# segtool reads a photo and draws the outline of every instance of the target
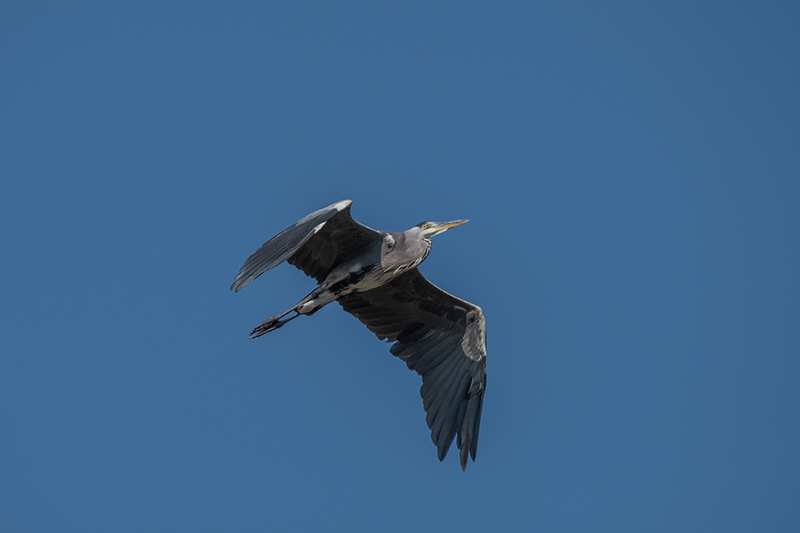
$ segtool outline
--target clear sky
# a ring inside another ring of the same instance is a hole
[[[5,2],[0,9],[0,302],[0,520],[4,531],[703,531],[800,531],[800,8],[796,2],[170,2],[32,2]],[[269,237],[316,209],[349,197],[355,219],[373,228],[401,231],[424,220],[471,219],[436,239],[421,272],[440,287],[481,306],[487,318],[489,375],[477,458],[462,474],[455,449],[440,464],[424,420],[419,379],[359,322],[334,305],[255,341],[247,337],[254,325],[297,302],[315,284],[289,265],[282,265],[235,294],[227,290],[244,260]]]

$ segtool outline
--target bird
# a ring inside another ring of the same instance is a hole
[[[475,461],[487,373],[486,350],[486,322],[480,307],[447,293],[427,280],[417,269],[430,253],[432,237],[469,221],[423,222],[403,232],[378,231],[356,222],[351,215],[352,200],[343,200],[311,213],[267,241],[246,260],[233,281],[230,289],[237,292],[259,276],[286,261],[317,281],[317,287],[291,308],[262,322],[250,334],[252,339],[278,329],[299,316],[312,315],[328,304],[337,301],[346,312],[353,315],[381,340],[394,343],[389,351],[422,377],[421,395],[427,424],[440,461],[444,460],[455,436],[462,470],[466,470],[468,455]]]

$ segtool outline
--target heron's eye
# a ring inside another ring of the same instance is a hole
[[[432,227],[432,224],[430,222],[426,222],[424,225],[424,226],[426,229]]]

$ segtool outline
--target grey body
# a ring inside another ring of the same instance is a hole
[[[426,222],[400,233],[373,230],[354,221],[350,215],[351,200],[344,200],[310,214],[268,241],[246,260],[230,288],[237,292],[255,278],[286,260],[318,281],[318,286],[293,307],[265,321],[254,329],[251,335],[257,337],[274,330],[301,315],[310,315],[335,300],[380,338],[396,343],[389,350],[424,378],[421,393],[433,442],[437,446],[439,459],[443,460],[456,434],[462,469],[466,468],[467,454],[475,459],[486,376],[486,338],[484,317],[480,308],[446,293],[426,280],[416,267],[429,255],[431,247],[430,237],[467,221],[440,223]]]

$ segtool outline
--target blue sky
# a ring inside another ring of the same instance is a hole
[[[797,531],[800,526],[800,105],[800,8],[790,2],[502,2],[426,2],[58,3],[24,2],[0,7],[0,143],[3,319],[0,325],[0,520],[11,531],[178,531]],[[265,240],[308,213],[347,197],[358,222],[396,232],[425,220],[471,219],[471,223],[438,236],[421,272],[442,288],[483,307],[488,322],[489,374],[477,460],[462,474],[454,450],[439,464],[424,419],[418,378],[364,327],[335,305],[257,340],[247,339],[252,326],[297,302],[314,284],[285,264],[235,294],[227,290],[243,261]]]

